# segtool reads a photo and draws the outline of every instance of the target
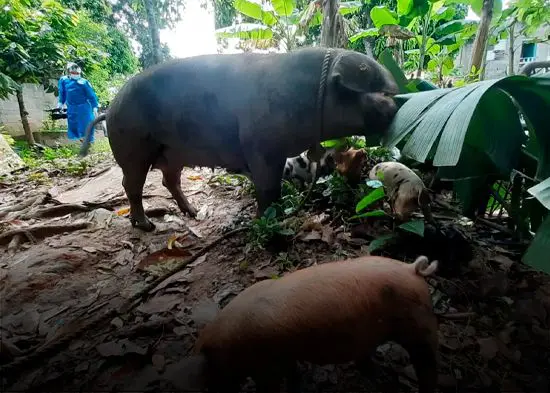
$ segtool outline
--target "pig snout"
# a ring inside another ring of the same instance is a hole
[[[356,361],[358,366],[372,354],[376,347],[388,341],[395,341],[407,350],[416,373],[421,393],[431,393],[435,391],[437,376],[437,319],[433,312],[428,286],[424,278],[437,270],[437,262],[429,263],[427,257],[420,257],[412,264],[381,257],[363,257],[349,260],[318,265],[293,272],[275,280],[264,280],[249,287],[232,300],[220,313],[217,318],[200,332],[194,351],[206,356],[210,370],[209,389],[221,386],[237,388],[249,376],[255,380],[258,392],[278,385],[298,361],[306,361],[321,365]]]
[[[365,95],[364,100],[363,107],[366,108],[365,112],[366,116],[365,123],[368,124],[370,129],[376,132],[383,133],[387,131],[396,115],[398,110],[397,105],[392,97],[385,93],[377,92],[379,93],[369,93]]]

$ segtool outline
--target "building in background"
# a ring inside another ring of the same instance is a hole
[[[535,61],[550,61],[550,36],[544,38],[548,40],[542,43],[540,38],[544,33],[546,29],[542,28],[535,35],[537,38],[526,37],[521,35],[516,35],[514,39],[514,63],[513,70],[515,75],[527,63]],[[509,38],[500,40],[496,45],[489,46],[486,57],[485,66],[485,75],[484,79],[495,79],[507,76],[508,72],[510,51],[509,44]],[[467,74],[472,52],[473,41],[462,47],[455,61],[455,67],[464,74]]]

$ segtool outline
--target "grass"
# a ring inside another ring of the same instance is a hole
[[[11,144],[14,150],[31,170],[43,169],[47,170],[57,170],[68,176],[82,176],[88,173],[88,170],[92,168],[98,163],[107,158],[111,153],[109,142],[107,138],[100,138],[93,143],[90,150],[90,154],[86,157],[82,158],[78,156],[81,145],[80,143],[71,143],[54,147],[46,147],[43,149],[31,146],[25,141],[15,141]],[[40,176],[36,173],[29,175],[29,180],[43,183],[47,181],[47,176]]]

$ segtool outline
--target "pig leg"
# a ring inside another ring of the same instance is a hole
[[[270,207],[274,202],[278,201],[281,195],[281,184],[282,174],[285,163],[285,159],[275,160],[269,163],[265,159],[265,158],[256,154],[248,161],[248,167],[251,168],[252,178],[255,188],[258,206],[257,215],[258,217],[262,215],[268,207]]]
[[[436,391],[438,375],[437,368],[437,350],[433,348],[433,345],[427,342],[421,343],[417,343],[413,344],[411,343],[404,347],[409,354],[411,361],[416,373],[419,387],[419,393],[432,393]]]
[[[148,232],[155,230],[155,225],[149,220],[145,214],[142,201],[143,188],[149,167],[149,165],[137,165],[132,167],[128,166],[122,167],[123,173],[123,179],[122,183],[129,201],[130,207],[130,218],[132,226]]]
[[[431,393],[435,392],[437,387],[438,371],[437,372],[438,364],[438,344],[437,321],[436,317],[432,314],[430,315],[423,315],[418,317],[415,321],[422,321],[421,324],[414,327],[406,332],[402,332],[396,340],[409,354],[410,359],[416,373],[419,387],[419,393]],[[413,332],[417,329],[417,333]],[[414,326],[413,324],[408,326]]]
[[[167,165],[162,167],[163,177],[162,184],[169,190],[172,196],[175,200],[182,213],[188,213],[191,217],[195,217],[197,213],[196,209],[191,205],[183,193],[181,186],[181,169],[170,169]]]

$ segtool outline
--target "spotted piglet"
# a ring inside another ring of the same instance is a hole
[[[420,207],[427,221],[433,223],[434,221],[431,211],[431,199],[428,191],[420,177],[413,172],[410,168],[398,162],[383,162],[374,166],[369,173],[370,180],[380,180],[383,184],[387,194],[392,211],[400,221],[408,221],[413,212]]]
[[[314,172],[314,162],[308,158],[307,151],[295,157],[287,158],[283,173],[283,179],[293,182],[298,187],[303,188],[306,183],[312,183]],[[324,152],[319,162],[317,178],[330,175],[334,171],[335,167],[334,155],[335,151],[334,149],[329,149]]]

